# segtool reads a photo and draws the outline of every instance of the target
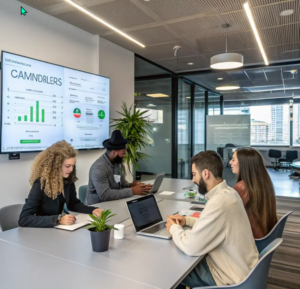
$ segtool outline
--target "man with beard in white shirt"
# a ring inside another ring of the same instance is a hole
[[[243,281],[258,261],[259,255],[256,247],[251,228],[243,203],[237,192],[226,184],[222,179],[223,167],[223,163],[220,156],[215,151],[203,151],[191,158],[193,182],[198,185],[199,193],[205,195],[207,202],[201,214],[200,218],[184,217],[179,215],[169,216],[167,223],[167,228],[171,234],[174,242],[184,253],[190,256],[203,256],[203,258],[199,263],[177,288],[209,286],[217,286],[238,284]],[[188,230],[183,230],[182,226],[188,226],[192,228]]]

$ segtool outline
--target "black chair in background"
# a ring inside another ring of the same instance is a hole
[[[280,158],[279,160],[279,164],[280,168],[282,163],[288,164],[283,168],[290,168],[290,166],[293,162],[294,160],[298,159],[298,151],[294,150],[290,150],[286,152],[286,157],[284,158]]]
[[[232,158],[233,154],[233,151],[228,150],[228,154],[227,158],[228,156],[228,161],[226,165],[226,167],[229,166],[229,163]],[[231,143],[227,143],[226,145],[225,143],[225,148],[229,149],[231,148],[235,148],[235,145]]]
[[[275,162],[270,162],[273,164],[273,168],[276,170],[278,170],[278,159],[280,159],[282,155],[281,151],[272,149],[270,149],[268,155],[269,158],[275,158]]]

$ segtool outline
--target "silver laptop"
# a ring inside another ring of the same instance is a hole
[[[149,194],[153,194],[157,193],[160,187],[165,176],[165,173],[160,173],[158,174],[157,174],[156,178],[150,191],[149,190]]]
[[[137,234],[166,239],[171,239],[171,234],[167,231],[166,226],[166,222],[164,222],[161,215],[154,196],[152,195],[148,195],[138,199],[127,201],[127,206]]]

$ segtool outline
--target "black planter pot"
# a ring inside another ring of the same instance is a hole
[[[94,252],[102,252],[107,251],[109,247],[110,235],[111,230],[110,229],[102,232],[100,232],[90,231],[92,246],[92,248]]]

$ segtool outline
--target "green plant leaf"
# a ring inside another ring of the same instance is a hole
[[[89,225],[84,228],[89,229],[93,229],[97,232],[101,232],[111,228],[113,226],[107,225],[108,220],[117,214],[111,214],[111,210],[104,210],[101,215],[100,217],[95,216],[91,214],[89,215],[93,220],[90,225]]]

